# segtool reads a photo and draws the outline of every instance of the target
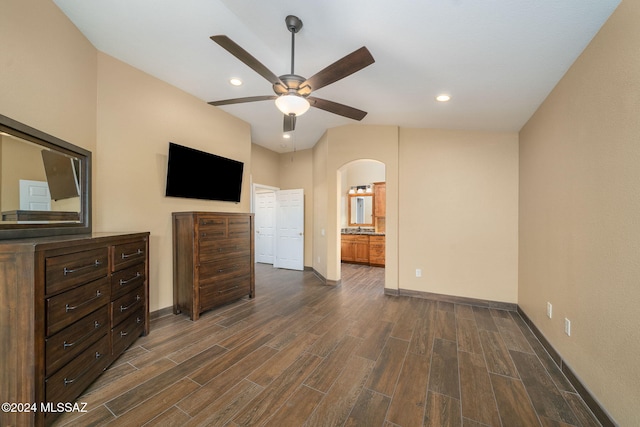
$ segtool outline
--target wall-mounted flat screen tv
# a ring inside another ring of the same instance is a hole
[[[166,185],[166,196],[176,197],[236,202],[240,202],[243,171],[243,162],[226,158],[170,142],[168,156],[168,165]]]

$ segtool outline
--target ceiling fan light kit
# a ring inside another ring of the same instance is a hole
[[[283,114],[288,115],[292,115],[299,116],[307,112],[310,107],[309,101],[303,97],[295,94],[289,94],[285,95],[282,95],[275,99],[275,103],[277,107]]]
[[[275,100],[276,107],[284,114],[283,131],[288,132],[295,130],[296,117],[305,113],[312,106],[339,115],[356,120],[361,120],[366,116],[367,112],[335,102],[309,96],[312,92],[350,75],[376,62],[366,47],[362,47],[323,69],[308,79],[294,73],[295,47],[295,34],[300,31],[303,25],[302,21],[296,16],[290,15],[285,18],[286,27],[291,34],[291,73],[277,76],[250,54],[225,35],[210,36],[212,40],[259,74],[272,84],[275,95],[247,97],[208,102],[215,106],[267,100]]]

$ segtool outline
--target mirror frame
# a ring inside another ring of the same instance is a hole
[[[47,148],[78,158],[83,166],[80,182],[80,221],[71,223],[40,223],[4,224],[0,221],[0,239],[13,239],[91,233],[92,229],[91,212],[91,152],[87,150],[60,139],[0,114],[0,132],[4,132]]]
[[[349,197],[348,202],[348,225],[351,227],[374,227],[374,220],[373,209],[375,202],[374,193],[359,193],[361,194],[355,193],[357,194],[348,194]],[[356,197],[371,197],[372,209],[372,223],[364,223],[360,224],[351,222],[352,214],[352,209],[351,207],[352,203],[352,199]]]

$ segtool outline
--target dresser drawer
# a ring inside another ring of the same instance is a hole
[[[76,285],[88,282],[107,275],[108,269],[108,249],[105,247],[87,251],[45,258],[45,294],[51,294],[56,293],[72,287]]]
[[[354,243],[368,244],[370,236],[368,235],[354,235],[342,234],[341,237],[342,241]]]
[[[249,256],[242,256],[229,259],[225,259],[212,263],[204,263],[199,266],[199,286],[204,287],[214,285],[218,282],[227,280],[242,276],[246,276],[250,274],[251,265]]]
[[[83,390],[95,380],[104,370],[108,365],[110,360],[109,353],[109,336],[105,334],[102,338],[90,346],[57,372],[48,378],[45,382],[45,402],[72,402],[81,394]]]
[[[107,276],[99,279],[50,298],[46,299],[46,335],[49,336],[55,333],[99,308],[110,300],[110,286]]]
[[[145,261],[146,259],[147,242],[144,240],[141,240],[123,244],[115,245],[113,251],[113,256],[112,271],[116,271],[131,265]]]
[[[213,307],[233,301],[250,294],[250,276],[246,274],[246,276],[224,281],[217,282],[214,286],[208,286],[200,289],[200,310],[203,311]]]
[[[251,219],[248,217],[239,217],[235,218],[229,218],[228,230],[228,238],[238,238],[247,239],[250,237],[251,227]]]
[[[46,340],[45,345],[46,375],[49,376],[76,356],[83,350],[102,336],[106,334],[109,328],[108,317],[108,306],[105,305],[94,312],[72,324]]]
[[[202,263],[224,259],[229,257],[244,256],[250,256],[250,246],[247,241],[247,239],[225,239],[219,240],[200,240],[199,245],[199,262]]]
[[[144,324],[144,308],[142,306],[132,314],[128,321],[123,322],[111,330],[111,335],[112,351],[114,356],[118,356],[120,354],[128,347],[143,333],[145,325]]]
[[[132,289],[135,288],[143,283],[145,279],[145,264],[141,263],[114,273],[111,278],[111,295],[112,299],[123,295]]]
[[[198,230],[200,239],[213,239],[228,238],[227,233],[228,231],[226,218],[199,217],[198,222]]]
[[[117,325],[125,319],[132,313],[140,308],[144,308],[145,302],[143,286],[138,286],[138,288],[114,300],[111,304],[111,308],[112,324],[113,326]]]

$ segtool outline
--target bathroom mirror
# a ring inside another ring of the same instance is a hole
[[[348,212],[349,226],[373,226],[373,194],[349,194]]]
[[[0,239],[22,238],[55,235],[91,233],[91,152],[4,116],[0,115],[0,209],[1,213],[0,228]]]

